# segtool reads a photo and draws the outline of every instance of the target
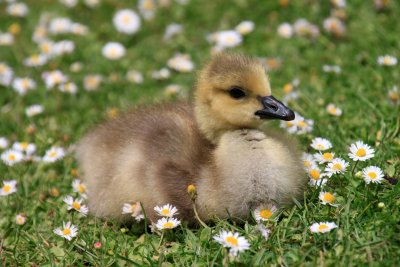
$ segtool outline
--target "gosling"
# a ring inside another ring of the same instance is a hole
[[[196,206],[201,220],[208,221],[215,218],[231,218],[243,220],[247,219],[251,210],[263,205],[282,205],[291,203],[294,198],[301,199],[307,179],[303,173],[300,154],[294,143],[284,136],[270,133],[259,129],[262,123],[272,119],[293,120],[295,116],[293,111],[272,96],[270,85],[265,69],[258,60],[238,54],[221,53],[213,57],[199,73],[195,90],[194,106],[188,103],[173,103],[137,108],[115,119],[103,123],[84,136],[77,146],[77,158],[83,177],[88,189],[88,205],[92,214],[99,217],[112,218],[125,223],[133,218],[121,213],[123,203],[141,202],[146,215],[152,221],[158,219],[153,207],[168,203],[177,207],[179,211],[178,217],[189,222],[195,222],[191,199],[187,192],[187,185],[194,184],[197,190]]]

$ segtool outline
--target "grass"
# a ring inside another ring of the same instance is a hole
[[[153,21],[143,21],[140,31],[134,37],[118,34],[111,23],[113,14],[120,8],[132,7],[132,1],[103,0],[98,7],[92,10],[81,3],[69,10],[57,1],[43,0],[26,0],[31,12],[24,18],[14,18],[5,13],[6,3],[0,3],[0,31],[4,32],[15,22],[22,28],[13,45],[0,47],[0,62],[6,62],[17,76],[29,76],[37,82],[39,87],[22,97],[10,88],[0,86],[0,135],[11,141],[28,141],[36,144],[40,156],[52,145],[67,147],[73,144],[91,127],[108,116],[110,109],[126,110],[130,106],[172,100],[164,94],[164,87],[173,83],[180,84],[185,95],[190,95],[194,80],[194,74],[173,73],[170,79],[159,81],[149,78],[148,72],[164,67],[167,60],[177,52],[190,54],[198,69],[210,54],[210,45],[205,38],[207,33],[232,28],[245,19],[255,21],[255,30],[244,38],[243,44],[233,50],[248,54],[282,59],[282,67],[269,73],[274,95],[278,98],[284,97],[282,86],[296,78],[300,79],[300,98],[289,104],[292,108],[315,122],[312,133],[298,136],[303,150],[312,152],[309,143],[315,137],[322,136],[332,141],[334,152],[348,161],[348,146],[357,140],[362,140],[375,148],[375,158],[357,165],[356,172],[369,165],[380,166],[387,177],[398,178],[400,165],[399,106],[389,104],[387,90],[400,83],[399,68],[379,66],[376,61],[379,55],[391,54],[399,58],[400,5],[392,0],[387,11],[379,12],[374,10],[372,1],[350,0],[345,9],[347,16],[347,37],[339,41],[325,32],[315,40],[297,37],[285,39],[277,35],[276,30],[279,24],[305,18],[321,27],[323,20],[330,15],[331,5],[326,1],[291,1],[287,7],[281,7],[277,1],[208,1],[192,0],[186,5],[174,4],[169,8],[159,10]],[[72,154],[53,164],[37,163],[23,163],[10,167],[0,162],[0,180],[18,180],[18,192],[0,199],[0,265],[5,266],[202,266],[234,265],[239,266],[294,265],[319,266],[397,266],[400,255],[400,184],[393,185],[387,182],[366,185],[363,180],[348,172],[332,177],[325,189],[337,194],[338,207],[323,206],[318,199],[319,189],[308,188],[304,194],[304,200],[284,209],[279,221],[267,223],[273,232],[267,241],[260,235],[254,221],[237,224],[230,221],[218,221],[209,228],[189,228],[184,224],[165,237],[163,244],[159,247],[160,236],[150,233],[143,223],[131,227],[93,217],[82,218],[66,209],[63,198],[72,192],[71,184],[75,174],[76,162]],[[24,58],[38,51],[31,39],[32,32],[44,12],[59,16],[64,16],[88,26],[90,32],[85,36],[67,35],[53,38],[74,40],[76,47],[74,53],[53,59],[47,65],[37,68],[28,68],[21,63]],[[236,259],[228,259],[226,250],[211,239],[221,229],[237,231],[251,242],[251,248]],[[59,68],[81,87],[76,95],[64,94],[55,89],[47,91],[41,79],[41,72]],[[101,56],[101,48],[107,41],[119,41],[127,47],[127,55],[119,61],[110,61]],[[52,230],[69,220],[80,227],[78,237],[69,242],[54,234]],[[85,91],[81,85],[84,76],[91,73],[101,73],[105,78],[100,90],[93,92]],[[184,24],[184,33],[169,42],[162,41],[165,26],[172,22]],[[335,221],[339,228],[325,234],[314,234],[309,231],[310,224],[321,221]],[[145,73],[144,84],[132,84],[125,80],[126,71],[133,68]],[[33,117],[25,116],[25,107],[37,103],[43,105],[45,110],[43,114]],[[343,115],[335,118],[326,113],[325,106],[331,102],[343,109]],[[321,70],[324,64],[341,65],[342,74],[325,73]],[[21,212],[27,215],[27,223],[21,226],[15,224],[15,215]],[[83,64],[82,72],[72,73],[68,68],[77,60]],[[32,124],[37,129],[33,134],[25,129]],[[102,247],[96,250],[93,246],[94,242],[102,242]],[[269,127],[278,127],[278,122],[272,122]]]

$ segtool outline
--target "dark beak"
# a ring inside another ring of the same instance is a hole
[[[271,96],[260,97],[260,101],[262,102],[264,109],[263,109],[256,111],[255,115],[259,116],[262,119],[279,119],[287,121],[292,121],[295,117],[295,113],[281,102],[280,101],[276,99],[271,95]]]

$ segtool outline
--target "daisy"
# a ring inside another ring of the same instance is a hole
[[[257,222],[265,221],[268,221],[273,215],[277,210],[277,207],[273,205],[271,208],[265,208],[264,206],[260,206],[255,209],[254,212],[254,216]]]
[[[317,150],[322,151],[327,150],[333,147],[330,141],[326,139],[319,137],[317,137],[312,140],[311,147]]]
[[[280,123],[280,127],[286,129],[287,132],[291,134],[297,134],[299,135],[311,132],[313,130],[313,126],[314,122],[313,120],[306,119],[300,115],[296,113],[295,114],[295,119],[291,121],[281,121]]]
[[[316,165],[316,163],[313,156],[312,155],[307,153],[303,153],[302,158],[303,162],[303,166],[304,166],[306,170],[311,167]]]
[[[26,223],[27,218],[24,214],[20,213],[21,214],[17,214],[15,219],[15,223],[19,225],[22,225]]]
[[[89,31],[88,27],[79,23],[73,23],[71,26],[70,32],[73,34],[82,36],[87,35],[87,34]]]
[[[211,38],[215,40],[216,46],[222,49],[227,48],[235,47],[241,44],[242,42],[242,36],[238,33],[237,32],[232,30],[227,30],[229,31],[223,31],[215,33],[213,35]]]
[[[326,31],[333,34],[338,37],[341,37],[345,35],[346,31],[346,27],[344,23],[340,20],[339,19],[334,17],[330,17],[330,18],[325,19],[323,23],[323,26]]]
[[[326,110],[330,115],[337,116],[341,116],[342,114],[342,110],[334,105],[334,104],[331,103],[327,105]]]
[[[108,42],[102,49],[102,55],[106,58],[112,60],[117,60],[121,58],[125,55],[126,51],[123,45],[117,42]]]
[[[308,169],[307,173],[310,179],[309,184],[312,186],[317,187],[321,187],[326,184],[327,180],[325,177],[325,174],[321,174],[321,170],[316,166],[313,166]]]
[[[140,202],[136,202],[132,204],[126,203],[124,204],[122,210],[122,214],[132,214],[132,218],[133,216],[138,222],[143,219],[144,219],[144,214],[142,214],[142,210]]]
[[[379,56],[377,60],[378,64],[381,65],[388,66],[392,66],[397,65],[397,58],[393,56],[389,55],[384,55],[386,56]]]
[[[143,75],[141,72],[134,70],[129,70],[126,75],[126,79],[130,82],[134,83],[139,84],[143,83],[144,80]]]
[[[35,28],[33,33],[32,40],[37,43],[40,43],[45,41],[48,37],[47,38],[48,33],[47,28],[45,25],[40,24]]]
[[[86,205],[82,205],[83,200],[78,198],[76,199],[75,199],[71,196],[66,196],[63,201],[68,205],[68,210],[74,209],[75,210],[82,214],[84,216],[86,216],[87,215],[89,210],[88,209]]]
[[[318,163],[321,164],[329,162],[331,162],[334,158],[335,153],[333,152],[329,152],[321,153],[321,152],[313,155],[313,156]]]
[[[44,110],[43,106],[41,105],[35,104],[30,106],[25,109],[25,113],[28,117],[32,117],[42,113]]]
[[[75,72],[76,73],[80,72],[83,68],[83,64],[80,62],[75,62],[71,64],[69,69],[70,69],[71,72]]]
[[[167,96],[175,96],[182,92],[182,87],[179,85],[175,84],[171,84],[167,86],[166,86],[164,90],[164,94]]]
[[[127,34],[132,34],[136,33],[139,29],[141,25],[140,18],[135,11],[134,11],[130,9],[123,9],[118,11],[117,12],[113,18],[113,23],[117,30],[119,32]]]
[[[168,41],[169,40],[173,37],[179,34],[183,31],[183,26],[180,24],[174,23],[170,23],[172,24],[167,25],[167,27],[166,27],[163,39]]]
[[[284,38],[291,38],[293,35],[293,28],[291,24],[287,23],[284,23],[280,24],[277,30],[278,35]]]
[[[15,78],[12,83],[12,85],[13,89],[21,95],[25,95],[26,94],[28,90],[32,90],[36,88],[36,84],[35,81],[27,77],[23,77],[25,78]]]
[[[322,70],[327,73],[341,73],[341,71],[342,71],[340,66],[334,65],[323,65]]]
[[[347,155],[354,161],[364,161],[374,157],[374,149],[369,146],[370,145],[365,144],[361,141],[357,141],[355,144],[351,144],[351,146],[349,147],[350,153]]]
[[[185,54],[176,54],[175,56],[167,61],[167,66],[170,67],[170,68],[180,72],[192,72],[195,66],[193,62],[191,60],[189,55]]]
[[[169,204],[167,204],[163,206],[158,206],[154,207],[154,209],[158,214],[160,216],[168,217],[172,217],[176,214],[178,214],[177,211],[178,211],[177,208]]]
[[[25,66],[32,67],[36,67],[44,65],[47,63],[48,58],[46,55],[42,54],[35,54],[25,59],[23,63],[24,63]]]
[[[6,11],[9,15],[16,17],[24,17],[28,14],[29,10],[27,5],[24,3],[12,3],[7,6]]]
[[[151,76],[153,79],[160,80],[169,78],[171,74],[169,69],[167,68],[162,68],[162,69],[154,71],[151,74]]]
[[[101,75],[95,74],[91,74],[86,76],[85,76],[83,81],[83,85],[85,89],[85,90],[89,91],[93,91],[97,89],[103,80],[103,78]]]
[[[24,142],[15,142],[11,148],[17,151],[24,152],[28,155],[32,155],[36,150],[36,145],[32,143]]]
[[[63,223],[63,227],[54,229],[54,233],[70,241],[74,237],[76,236],[78,231],[78,227],[74,225],[70,222],[65,223],[64,221]]]
[[[391,104],[396,105],[400,104],[399,103],[400,97],[399,91],[397,86],[393,86],[393,88],[392,89],[388,91],[388,96],[391,103]]]
[[[364,168],[362,171],[363,177],[365,182],[368,184],[372,182],[373,183],[381,183],[382,180],[384,180],[384,176],[383,172],[379,167],[375,166],[371,166]]]
[[[318,27],[312,24],[305,19],[297,19],[293,25],[293,27],[294,31],[297,36],[304,37],[314,38],[318,37],[320,33]]]
[[[310,231],[316,233],[324,233],[329,232],[333,229],[338,227],[337,226],[334,222],[322,222],[320,223],[315,223],[310,226]]]
[[[319,194],[319,199],[320,199],[322,204],[324,205],[328,204],[332,206],[337,206],[334,203],[336,198],[335,197],[333,193],[321,191]]]
[[[39,42],[39,49],[41,53],[49,57],[53,55],[54,54],[53,52],[55,43],[52,41],[45,39]]]
[[[0,62],[0,84],[6,86],[10,85],[11,82],[13,78],[13,74],[14,74],[12,70],[9,66],[4,63]]]
[[[6,32],[8,33],[1,33],[0,31],[0,46],[8,46],[13,44],[14,42],[14,36],[10,33]]]
[[[78,1],[76,0],[59,0],[59,2],[67,7],[71,8],[77,5]]]
[[[17,191],[16,187],[17,181],[15,180],[10,180],[8,181],[3,181],[3,186],[0,190],[0,196],[6,196],[16,192]]]
[[[68,79],[69,78],[65,75],[59,70],[53,70],[55,71],[45,72],[42,74],[42,78],[43,78],[47,88],[50,89],[51,89],[55,86],[64,83],[66,83]]]
[[[247,241],[245,237],[239,236],[239,233],[234,233],[223,230],[220,233],[212,238],[225,247],[229,248],[230,250],[230,254],[235,257],[238,253],[246,250],[249,249],[250,245],[248,241]]]
[[[97,6],[100,2],[100,0],[84,0],[84,4],[91,8],[93,8]]]
[[[20,151],[12,150],[14,149],[10,149],[5,151],[1,154],[1,158],[6,165],[11,166],[20,162],[24,159],[23,155]]]
[[[49,32],[55,35],[60,34],[65,34],[70,32],[71,26],[73,22],[68,18],[58,17],[53,19],[52,19],[49,24]]]
[[[60,84],[59,87],[58,87],[61,92],[63,92],[71,94],[75,94],[77,92],[77,88],[78,89],[76,84],[72,82],[67,82],[69,83]]]
[[[74,179],[73,184],[72,182],[73,191],[79,193],[81,197],[86,198],[87,198],[87,189],[85,184],[81,182],[82,181],[78,179]]]
[[[330,177],[334,174],[344,173],[349,165],[349,163],[340,158],[336,158],[334,159],[328,163],[327,167],[325,170],[326,175],[329,177]]]
[[[156,224],[157,229],[161,230],[168,229],[172,229],[177,227],[181,222],[175,218],[164,218],[166,217],[159,219]]]
[[[250,21],[242,21],[240,24],[235,27],[235,31],[236,31],[243,36],[244,35],[246,35],[250,33],[254,30],[254,22]]]
[[[45,155],[42,160],[43,160],[43,162],[51,163],[55,162],[60,159],[64,157],[65,153],[65,150],[61,147],[51,147],[50,149],[46,151]]]
[[[7,139],[4,137],[0,137],[0,149],[4,149],[8,147],[9,143]]]
[[[67,40],[62,40],[62,41],[55,43],[53,47],[52,54],[58,56],[66,54],[70,54],[74,51],[75,47],[75,46],[74,42]]]
[[[268,240],[269,238],[270,233],[271,235],[271,230],[266,228],[266,226],[264,224],[260,223],[257,225],[257,229],[260,231],[261,235],[266,239],[264,240]]]
[[[345,8],[346,6],[346,0],[331,0],[331,3],[335,6],[333,7],[340,8]]]
[[[140,12],[140,13],[146,20],[150,20],[154,18],[154,15],[156,7],[154,1],[152,0],[139,0],[138,3],[138,8]]]

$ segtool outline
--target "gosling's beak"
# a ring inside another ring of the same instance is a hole
[[[287,121],[292,121],[295,117],[295,113],[280,101],[276,99],[271,95],[271,96],[260,97],[260,100],[263,105],[264,109],[263,109],[256,111],[255,115],[259,116],[262,119],[279,119]]]

